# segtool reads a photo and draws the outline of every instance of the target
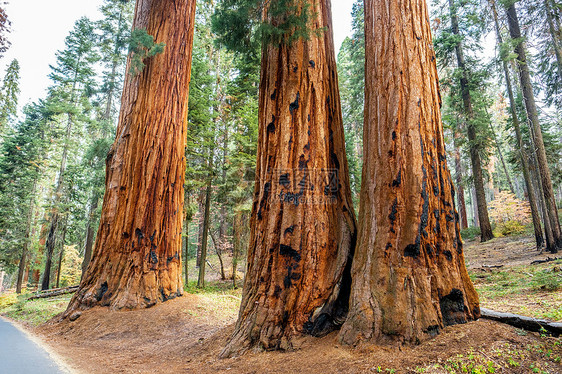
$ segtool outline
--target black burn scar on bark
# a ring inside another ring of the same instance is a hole
[[[464,303],[463,296],[463,292],[458,289],[453,289],[450,294],[440,297],[440,307],[444,325],[448,326],[458,324],[463,324],[467,322],[465,313],[466,307]]]
[[[310,60],[309,63],[312,68],[315,68],[315,61],[314,60]]]
[[[285,187],[288,187],[290,184],[289,175],[287,172],[286,174],[282,174],[279,179],[279,184]]]
[[[280,254],[285,257],[289,257],[290,258],[297,262],[301,262],[301,256],[299,252],[294,249],[290,246],[282,244],[280,244]]]
[[[400,186],[402,181],[401,174],[401,170],[399,170],[398,174],[395,180],[393,180],[392,185],[392,187],[398,187]]]
[[[423,202],[422,209],[422,213],[420,218],[420,222],[419,233],[425,238],[427,238],[428,234],[426,230],[429,220],[429,197],[427,191],[427,172],[425,168],[426,167],[422,167],[423,175],[422,190],[421,195]]]
[[[154,265],[158,264],[158,258],[157,254],[153,251],[151,250],[149,254],[150,263],[152,263]]]
[[[397,217],[398,209],[397,211],[398,202],[397,198],[396,198],[393,203],[391,210],[391,214],[390,212],[389,217],[391,223],[391,227],[393,227]]]
[[[135,231],[135,233],[137,237],[138,241],[138,245],[140,246],[144,237],[144,235],[140,228],[136,228]]]
[[[275,100],[276,99],[277,91],[278,90],[274,90],[274,91],[271,96],[271,100]]]
[[[101,286],[96,295],[96,299],[98,302],[102,300],[103,297],[108,290],[108,283],[106,282],[104,282]]]
[[[286,235],[289,234],[293,234],[294,230],[296,227],[296,225],[293,225],[291,226],[285,230],[284,234]]]
[[[274,133],[276,129],[275,121],[275,117],[276,116],[272,115],[272,122],[269,123],[267,127],[268,134],[269,133]]]
[[[298,91],[296,98],[296,100],[292,103],[291,103],[289,107],[291,115],[293,112],[299,108],[300,91],[299,93]]]
[[[453,257],[451,252],[447,250],[443,252],[444,255],[448,261],[452,261]]]
[[[258,216],[258,220],[260,220],[263,218],[262,215],[262,211],[264,208],[266,204],[269,197],[269,194],[271,190],[271,183],[269,182],[267,182],[264,187],[264,194],[263,198],[260,203],[260,207],[257,216]]]

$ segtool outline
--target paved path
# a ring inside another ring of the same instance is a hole
[[[67,372],[62,370],[52,359],[44,349],[28,338],[28,336],[6,320],[0,317],[0,374],[62,374]]]

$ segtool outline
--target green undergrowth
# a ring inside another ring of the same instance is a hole
[[[494,347],[471,348],[465,353],[451,357],[444,362],[423,367],[417,367],[413,372],[420,373],[444,373],[455,374],[459,373],[478,374],[511,373],[530,373],[549,374],[560,373],[562,352],[562,344],[560,339],[548,338],[543,337],[539,342],[524,345],[511,343],[503,343]]]
[[[72,295],[66,295],[45,299],[27,300],[32,294],[28,293],[17,295],[13,293],[0,296],[0,314],[7,317],[22,323],[33,326],[37,326],[49,320],[66,309]]]
[[[516,309],[514,312],[538,318],[545,318],[557,321],[562,319],[562,260],[537,265],[517,266],[509,268],[492,269],[484,272],[480,269],[474,269],[469,272],[479,294],[481,302],[484,307],[489,307],[489,303],[495,306],[510,306]]]

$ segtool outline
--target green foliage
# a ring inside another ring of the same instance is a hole
[[[461,237],[465,240],[473,241],[481,235],[480,228],[475,226],[473,226],[465,229],[461,231]]]
[[[212,19],[213,25],[213,30],[217,35],[217,40],[231,50],[237,52],[254,54],[263,45],[288,45],[300,39],[307,39],[314,34],[319,35],[323,33],[324,29],[313,29],[310,24],[314,14],[309,3],[304,0],[279,0],[275,1],[255,0],[223,0],[218,6]]]
[[[0,307],[0,312],[8,317],[32,326],[38,326],[48,321],[65,310],[69,302],[72,295],[65,295],[53,298],[32,300],[32,301],[27,300],[32,294],[22,294],[17,297],[17,301],[14,303],[5,307]]]
[[[562,271],[560,271],[560,268],[556,268],[557,270],[553,269],[549,269],[541,271],[535,273],[531,281],[532,287],[536,290],[542,290],[552,292],[556,291],[562,288]]]
[[[149,35],[145,29],[136,29],[131,32],[129,43],[129,50],[131,54],[130,67],[129,74],[135,75],[141,72],[145,66],[144,61],[149,58],[153,57],[164,52],[165,43],[155,43],[153,35]]]
[[[61,272],[61,281],[60,286],[63,287],[78,285],[80,282],[82,273],[81,268],[82,260],[76,247],[77,246],[66,246],[65,248]]]
[[[0,136],[2,130],[16,114],[18,102],[18,96],[20,92],[19,86],[20,72],[20,66],[18,60],[14,59],[7,68],[6,72],[0,92]]]
[[[27,106],[24,110],[25,120],[17,124],[15,128],[8,133],[0,147],[0,264],[9,272],[16,270],[21,253],[22,245],[28,240],[27,236],[29,228],[27,222],[30,208],[34,203],[36,196],[35,186],[44,168],[44,152],[46,147],[45,134],[47,122],[44,104],[40,103]]]
[[[352,22],[353,36],[345,39],[338,55],[338,73],[340,85],[341,104],[344,123],[347,159],[349,168],[351,189],[354,202],[358,205],[361,184],[362,162],[362,142],[364,114],[365,47],[364,26],[364,17],[363,0],[354,2],[352,14]]]
[[[521,235],[521,234],[525,233],[526,229],[526,225],[525,225],[518,221],[512,220],[504,221],[496,225],[494,232],[496,237],[505,236]]]

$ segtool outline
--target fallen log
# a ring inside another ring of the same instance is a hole
[[[547,259],[541,260],[536,260],[532,262],[531,261],[531,265],[542,264],[542,263],[546,263],[559,260],[562,260],[562,258],[553,258],[547,257]]]
[[[38,294],[36,294],[28,298],[28,300],[31,300],[45,298],[49,298],[76,292],[78,290],[79,286],[73,286],[69,287],[61,288],[53,290],[45,291],[44,291]]]
[[[505,265],[482,265],[482,268],[485,269],[498,269],[503,267]]]
[[[492,320],[506,324],[529,331],[538,332],[542,331],[543,329],[549,332],[554,336],[558,336],[562,335],[562,323],[548,321],[509,313],[504,313],[482,308],[481,311],[481,317],[487,319]]]

